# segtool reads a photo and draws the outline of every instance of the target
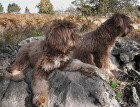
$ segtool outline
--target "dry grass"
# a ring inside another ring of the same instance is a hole
[[[140,24],[140,18],[136,17],[138,16],[133,16],[132,19],[134,23],[136,23]]]
[[[32,36],[36,36],[45,35],[49,26],[52,22],[53,20],[57,19],[61,19],[65,18],[74,22],[78,24],[80,29],[79,34],[82,35],[87,32],[92,31],[90,30],[94,30],[101,24],[95,24],[94,21],[96,21],[100,18],[96,16],[92,17],[88,17],[74,16],[71,15],[67,16],[54,15],[38,14],[14,14],[6,13],[4,14],[0,14],[0,43],[12,43],[16,44],[20,41],[24,39]],[[134,33],[132,33],[125,39],[130,39],[140,41],[140,31],[134,31]],[[140,23],[140,19],[133,17],[133,20],[136,22]]]
[[[4,42],[8,43],[14,41],[14,43],[17,43],[19,41],[32,36],[37,36],[32,32],[38,32],[42,34],[45,34],[47,30],[48,26],[52,21],[53,20],[59,17],[57,16],[53,16],[42,14],[11,14],[5,13],[7,14],[1,14],[0,17],[0,33],[1,41]]]

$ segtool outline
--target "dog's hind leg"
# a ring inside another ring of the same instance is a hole
[[[48,78],[49,74],[48,74],[42,70],[41,70],[37,68],[36,70],[36,67],[33,73],[33,86],[32,87],[34,96],[33,97],[33,104],[38,107],[44,107],[47,102],[48,102],[49,92],[49,87]]]
[[[98,67],[106,71],[111,79],[115,78],[114,77],[113,73],[110,71],[110,65],[111,67],[110,63],[110,59],[108,53],[104,53],[106,52],[102,53],[94,54],[95,60],[95,62],[97,66]]]
[[[10,68],[10,72],[12,73],[12,78],[10,78],[14,81],[21,81],[25,79],[25,76],[23,72],[25,69],[26,68],[29,66],[29,60],[27,54],[27,52],[23,51],[19,51],[18,55],[17,53],[16,61],[12,64]]]
[[[109,58],[110,65],[109,63],[110,67],[110,71],[117,71],[118,69],[118,67],[114,64],[112,63],[110,59]]]

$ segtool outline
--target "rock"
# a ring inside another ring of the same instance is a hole
[[[130,57],[131,60],[129,61],[134,60],[133,59],[136,55],[140,54],[140,44],[134,41],[129,40],[126,40],[122,41],[117,41],[115,44],[115,46],[112,51],[112,55],[116,55],[114,56],[119,55],[120,55],[121,58],[121,55],[119,54],[125,55],[126,53],[127,59],[130,55],[131,59]],[[124,59],[121,61],[126,61]],[[127,61],[128,63],[128,60],[126,60]]]
[[[90,78],[86,76],[79,72],[62,72],[58,71],[53,73],[52,73],[50,77],[50,96],[48,104],[47,103],[46,107],[56,107],[54,106],[63,107],[96,107],[100,106],[105,107],[119,107],[119,105],[116,99],[115,98],[115,94],[111,87],[103,80],[98,76],[94,76],[94,75]]]
[[[137,93],[137,91],[135,87],[132,87],[133,99],[134,104],[135,103],[137,107],[140,107],[140,99]]]
[[[140,71],[140,44],[134,41],[128,40],[124,40],[126,41],[118,41],[116,42],[114,47],[112,51],[112,55],[115,56],[116,60],[119,64],[115,63],[115,65],[117,65],[120,70],[126,74],[128,74],[127,71],[129,72],[131,69],[138,71]],[[115,74],[117,74],[116,72]],[[121,66],[118,66],[119,65]]]
[[[11,63],[15,60],[16,54],[19,48],[18,46],[4,45],[0,47],[0,70],[5,69],[11,64],[9,63]]]
[[[136,70],[140,72],[140,54],[139,54],[137,55],[136,55],[134,59],[135,63]]]
[[[115,93],[114,91],[106,81],[102,80],[106,78],[106,74],[105,76],[103,72],[100,73],[100,69],[96,69],[98,73],[95,74],[90,77],[85,76],[83,73],[76,71],[78,72],[70,72],[66,71],[62,72],[58,71],[52,73],[49,78],[50,88],[50,92],[49,101],[46,107],[58,107],[56,106],[63,107],[71,107],[69,106],[76,107],[78,106],[83,107],[99,107],[97,106],[108,107],[110,106],[115,107],[119,107],[119,103],[118,102],[115,98]],[[7,79],[5,75],[4,77],[0,78],[0,107],[29,107],[33,106],[32,103],[32,99],[33,95],[32,90],[32,75],[33,69],[29,68],[25,70],[26,78],[26,80],[21,82],[16,82],[10,81],[10,75]],[[1,67],[0,70],[2,70],[2,72],[8,73],[6,70],[10,63],[14,60],[15,60],[16,51],[14,50],[18,50],[19,46],[9,48],[9,46],[5,46],[5,48],[0,48],[2,58],[1,63]],[[4,63],[5,63],[5,66],[2,66]],[[14,54],[9,54],[12,53]],[[7,59],[6,61],[4,60]]]
[[[112,64],[116,65],[119,69],[120,65],[118,62],[116,57],[112,55],[110,55],[110,57]]]
[[[1,101],[4,95],[7,90],[8,87],[10,83],[10,76],[8,72],[4,71],[0,71],[0,101]]]
[[[119,71],[115,72],[116,77],[119,81],[119,85],[115,88],[118,89],[122,88],[122,92],[123,96],[121,102],[117,103],[119,102],[115,99],[115,93],[113,89],[104,81],[106,77],[106,75],[102,73],[100,69],[96,69],[97,73],[96,73],[90,77],[85,76],[85,75],[80,72],[67,72],[69,71],[63,72],[57,71],[52,73],[49,78],[50,88],[50,92],[49,101],[46,107],[71,107],[69,106],[76,107],[78,106],[83,107],[94,107],[98,106],[107,107],[120,107],[119,103],[120,103],[124,106],[130,107],[131,106],[135,107],[139,107],[140,103],[139,101],[140,97],[140,82],[139,84],[140,78],[140,44],[134,41],[118,41],[120,42],[116,42],[115,47],[114,47],[112,52],[111,59],[112,63],[118,66],[119,67]],[[33,106],[32,103],[32,95],[33,97],[32,88],[32,74],[33,70],[30,68],[26,69],[25,72],[26,76],[26,80],[18,83],[10,81],[10,77],[3,76],[3,74],[9,74],[5,71],[7,71],[7,67],[9,66],[9,63],[11,63],[15,60],[15,56],[20,46],[22,46],[29,42],[36,40],[42,40],[45,38],[43,37],[38,37],[36,38],[31,38],[24,41],[20,43],[20,44],[16,46],[6,45],[1,48],[0,49],[0,73],[2,76],[0,76],[0,107],[13,107],[19,107],[17,106],[24,107],[29,107]]]
[[[128,71],[136,69],[135,68],[135,62],[129,62],[129,63],[122,65],[122,70],[127,72]]]
[[[31,86],[32,82],[32,75],[33,69],[31,68],[27,68],[26,70],[25,68],[24,74],[25,72],[26,79],[25,80],[28,85]]]
[[[8,106],[13,107],[30,107],[31,105],[31,98],[28,92],[27,93],[28,88],[28,85],[23,81],[21,82],[11,82],[10,85],[9,85],[7,90],[1,102],[0,107],[10,107]]]
[[[120,59],[123,63],[127,63],[131,62],[134,58],[133,54],[129,53],[120,53]]]
[[[140,81],[140,72],[139,72],[135,70],[129,70],[128,73],[129,77],[133,78],[135,81]]]
[[[20,47],[30,42],[37,40],[42,40],[46,37],[42,36],[38,36],[40,37],[31,37],[24,40],[19,43],[18,46],[20,46]]]
[[[6,69],[8,66],[9,64],[10,66],[9,59],[7,58],[1,58],[0,61],[0,69],[3,70],[1,69]]]
[[[139,89],[138,91],[134,84],[129,84],[131,85],[127,85],[124,89],[123,98],[124,104],[122,104],[126,107],[140,107],[140,97],[138,93],[139,93]]]
[[[76,106],[85,107],[98,107],[99,105],[103,107],[119,107],[119,104],[115,98],[115,94],[113,90],[110,86],[110,85],[105,82],[107,81],[102,80],[101,77],[97,76],[98,75],[93,75],[90,77],[88,77],[84,75],[80,72],[71,72],[63,71],[65,72],[60,71],[56,70],[58,71],[52,73],[49,78],[50,90],[49,102],[48,103],[46,106],[47,107],[53,107],[57,106],[64,107],[78,107]],[[27,76],[28,86],[24,81],[20,82],[11,82],[6,91],[4,95],[0,104],[1,107],[11,107],[29,107],[31,106],[32,98],[31,88],[32,82],[30,81],[32,74],[32,69],[28,69],[28,71],[31,70],[31,71],[26,73]],[[28,85],[30,85],[30,89],[29,90]]]
[[[122,94],[123,94],[122,99],[120,103],[124,104],[123,105],[123,107],[140,107],[140,82],[140,63],[140,44],[134,41],[128,40],[124,40],[126,41],[117,41],[114,48],[113,47],[112,56],[113,54],[116,58],[120,66],[119,69],[120,70],[115,73],[116,78],[119,80],[119,84],[116,88],[115,90],[117,89],[121,90]]]
[[[103,107],[108,107],[112,105],[115,105],[112,107],[119,107],[119,105],[116,99],[115,98],[115,94],[111,87],[103,80],[97,74],[92,76],[93,77],[88,77],[84,75],[80,72],[71,72],[63,71],[65,72],[60,71],[56,71],[51,74],[49,78],[50,90],[50,96],[48,104],[45,106],[48,107],[60,106],[63,107],[78,107],[76,106],[80,105],[80,107],[95,107],[98,105],[93,103],[99,103],[99,105],[103,105]],[[33,70],[29,68],[25,70],[26,74],[26,81],[28,84],[31,91],[32,89],[31,87],[32,83],[32,74]],[[98,98],[93,98],[96,96]],[[98,70],[99,72],[99,69]]]
[[[140,82],[136,82],[138,83],[135,85],[137,92],[139,99],[140,97]]]

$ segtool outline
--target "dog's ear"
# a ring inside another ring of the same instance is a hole
[[[71,36],[74,42],[74,46],[77,47],[81,45],[83,38],[76,33],[74,31],[74,34],[73,32]]]
[[[126,16],[127,15],[122,14],[122,17],[124,21],[124,33],[123,37],[127,35],[129,33],[135,28],[132,26],[133,22],[130,17]]]
[[[63,32],[59,29],[54,29],[48,34],[47,41],[52,48],[53,46],[53,48],[61,51],[65,51],[67,41],[67,37],[63,35],[69,35],[67,34],[64,32]]]
[[[118,28],[123,28],[124,25],[122,15],[119,13],[115,13],[113,16],[113,24]]]

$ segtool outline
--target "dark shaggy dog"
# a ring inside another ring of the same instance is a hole
[[[12,66],[10,71],[12,74],[12,79],[16,81],[23,80],[25,77],[23,71],[23,70],[29,66],[32,66],[30,67],[34,68],[33,77],[33,91],[34,95],[33,99],[33,103],[38,106],[44,105],[48,100],[49,89],[48,78],[50,73],[54,70],[58,68],[63,68],[64,70],[68,69],[72,71],[74,71],[78,69],[80,69],[86,73],[94,71],[94,67],[88,64],[84,64],[81,62],[77,60],[72,60],[70,51],[77,45],[78,45],[79,41],[81,41],[79,36],[76,33],[77,29],[77,25],[71,22],[64,20],[58,20],[53,23],[49,30],[45,40],[40,41],[36,41],[29,43],[22,47],[20,49],[17,55],[16,60]],[[67,67],[64,66],[68,65],[67,66]]]
[[[82,62],[90,64],[95,65],[100,68],[101,68],[106,71],[109,75],[110,77],[114,77],[114,75],[109,71],[112,70],[116,70],[117,68],[116,66],[112,64],[110,60],[110,55],[109,57],[112,48],[114,44],[117,37],[123,37],[127,35],[133,28],[131,25],[132,23],[131,19],[123,14],[117,13],[111,17],[111,18],[106,21],[98,28],[94,31],[92,31],[88,33],[83,36],[83,41],[80,47],[77,47],[79,48],[75,50],[74,54],[74,58],[80,59]]]

